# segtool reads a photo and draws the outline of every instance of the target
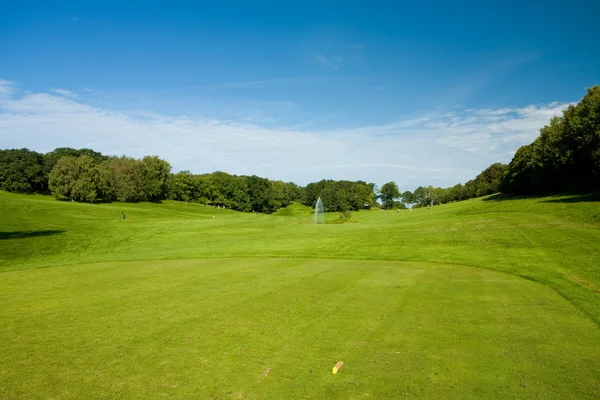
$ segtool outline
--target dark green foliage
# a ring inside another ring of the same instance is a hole
[[[502,182],[501,189],[505,192],[523,194],[535,194],[559,192],[591,191],[600,189],[600,86],[593,86],[577,105],[571,106],[563,112],[563,116],[553,118],[548,125],[541,129],[540,135],[534,142],[519,149],[510,164]]]
[[[188,202],[198,198],[197,195],[197,189],[196,178],[192,175],[190,171],[181,171],[176,174],[171,175],[171,177],[168,182],[168,187],[169,199]]]
[[[52,170],[60,158],[64,156],[78,157],[85,155],[92,159],[95,164],[107,158],[100,153],[87,149],[58,148],[53,151],[45,154],[41,154],[27,149],[22,149],[0,150],[0,189],[14,192],[25,193],[49,193],[49,177]]]
[[[409,191],[406,191],[402,193],[400,197],[402,201],[405,205],[407,207],[411,207],[409,206],[416,203],[416,199],[415,194]]]
[[[229,183],[226,194],[227,196],[227,206],[232,209],[239,211],[247,212],[252,211],[252,205],[247,182],[243,177],[233,176]]]
[[[391,209],[395,207],[396,198],[397,200],[400,196],[400,193],[398,187],[394,181],[385,184],[381,187],[380,194],[380,198],[382,202],[385,209]]]
[[[483,196],[495,193],[497,193],[503,178],[503,176],[507,169],[506,165],[499,163],[493,164],[477,176],[475,180],[475,190],[476,196]]]
[[[498,192],[507,166],[496,162],[479,174],[475,179],[468,181],[465,185],[459,184],[449,188],[442,188],[429,186],[417,188],[414,193],[408,192],[404,192],[401,196],[403,203],[407,204],[415,204],[421,207],[441,204],[445,203],[465,200],[476,197],[484,196]]]
[[[142,163],[138,160],[124,156],[122,157],[112,157],[103,163],[104,168],[108,170],[111,177],[111,183],[113,196],[113,200],[131,202],[142,201],[147,198],[143,190],[143,183],[144,171]]]
[[[105,168],[91,157],[86,155],[77,157],[75,156],[64,156],[59,159],[50,173],[49,180],[49,187],[53,194],[59,199],[69,199],[78,201],[91,202],[102,200],[111,200],[112,194],[112,189],[110,185],[110,176]]]
[[[45,188],[45,181],[42,167],[43,159],[42,154],[26,149],[11,149],[7,150],[0,150],[0,189],[12,192],[27,193],[42,192]]]
[[[142,179],[142,183],[141,183],[144,199],[150,201],[156,201],[167,198],[168,190],[168,181],[170,177],[171,167],[169,163],[161,159],[157,156],[145,156],[141,161]]]
[[[301,197],[303,191],[296,184],[279,181],[272,181],[256,176],[238,176],[219,171],[210,174],[194,175],[187,170],[170,176],[168,198],[175,200],[199,202],[208,205],[246,212],[254,211],[264,213],[271,213],[282,207],[286,207],[294,201]]]
[[[425,187],[419,186],[414,192],[415,203],[416,203],[421,206],[423,206],[430,205],[430,201],[431,201],[430,197],[429,192]]]
[[[170,165],[156,156],[148,156],[141,160],[125,157],[106,157],[90,150],[57,149],[47,160],[55,163],[49,175],[49,188],[57,198],[88,202],[103,201],[157,201],[167,198],[171,176],[170,171]],[[51,159],[57,154],[64,154],[55,162]]]
[[[272,186],[269,180],[265,178],[262,178],[254,175],[246,178],[246,181],[248,189],[248,193],[250,198],[252,211],[264,213],[271,213],[275,211],[279,208],[275,198]]]
[[[62,156],[71,156],[78,157],[84,155],[89,156],[97,162],[103,161],[107,159],[108,157],[101,154],[101,153],[85,148],[81,149],[65,148],[58,148],[49,153],[44,154],[43,168],[46,175],[49,175],[54,166]]]
[[[343,211],[342,213],[341,211],[341,216],[345,218],[351,218],[352,214],[352,212],[350,211]]]
[[[42,166],[44,178],[45,191],[49,190],[48,183],[49,177],[52,170],[60,158],[64,156],[70,156],[77,157],[85,155],[93,159],[96,164],[109,158],[100,153],[86,148],[81,149],[65,148],[58,148],[43,155],[43,161]]]
[[[320,196],[324,188],[328,181],[324,179],[318,182],[309,183],[305,188],[305,195],[303,199],[303,204],[304,204],[313,208],[315,207],[317,200]]]
[[[362,181],[345,181],[321,180],[321,181],[308,184],[305,189],[305,196],[302,201],[307,206],[314,207],[318,198],[321,197],[326,212],[335,211],[346,211],[348,210],[357,211],[361,209],[366,205],[370,207],[376,205],[374,189],[374,184],[368,184]]]

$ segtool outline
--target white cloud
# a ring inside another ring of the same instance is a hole
[[[0,79],[0,95],[6,95],[11,94],[14,90],[14,82],[6,80]]]
[[[317,54],[316,56],[315,54],[313,61],[322,66],[328,69],[333,70],[338,70],[340,67],[343,60],[341,57],[337,56],[329,56],[329,57],[322,54]]]
[[[518,147],[532,141],[552,116],[560,113],[568,104],[562,103],[490,110],[455,110],[452,114],[442,112],[402,118],[390,124],[334,130],[302,130],[276,126],[275,119],[266,124],[262,118],[229,120],[200,117],[192,115],[171,116],[147,113],[135,115],[91,106],[76,98],[36,92],[18,98],[6,91],[7,96],[0,98],[0,148],[18,148],[25,147],[44,152],[65,146],[78,148],[89,147],[107,154],[138,156],[156,154],[170,162],[176,171],[186,169],[199,173],[220,170],[236,174],[252,174],[304,184],[324,178],[362,180],[382,184],[393,179],[405,190],[428,184],[448,186],[470,179],[493,162],[508,162]]]
[[[70,91],[62,89],[53,89],[52,91],[64,97],[74,98],[78,98],[79,96],[77,93]]]

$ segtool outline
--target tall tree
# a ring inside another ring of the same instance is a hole
[[[39,153],[24,148],[22,149],[12,149],[0,151],[0,189],[13,192],[26,193],[41,192],[45,190],[45,180],[42,167],[43,163],[43,156]]]
[[[112,187],[115,199],[119,201],[129,202],[142,201],[146,198],[143,187],[143,167],[140,161],[135,159],[122,156],[124,157],[112,157],[104,162],[104,166],[110,171]]]
[[[411,209],[413,205],[417,202],[415,194],[409,191],[406,191],[401,194],[401,200],[405,205],[407,208]]]
[[[395,201],[400,197],[400,193],[398,187],[395,182],[391,181],[391,182],[386,183],[381,187],[380,194],[380,198],[382,202],[385,209],[390,209],[394,208]]]
[[[519,149],[508,166],[508,170],[504,175],[500,189],[506,192],[526,194],[548,193],[566,191],[587,191],[600,189],[600,86],[593,86],[576,106],[571,105],[564,111],[562,116],[551,119],[549,124],[540,130],[540,135],[534,142]]]
[[[184,201],[188,202],[193,200],[196,198],[194,177],[189,171],[181,171],[176,174],[173,174],[169,180],[168,189],[169,193],[168,198],[172,200]]]
[[[101,200],[112,200],[113,194],[112,188],[110,184],[111,175],[109,170],[102,164],[97,163],[92,157],[85,155],[80,157],[72,156],[63,156],[56,162],[49,176],[49,187],[55,197],[79,201],[90,202]]]
[[[142,180],[141,184],[143,193],[143,199],[150,201],[157,201],[166,198],[168,193],[168,182],[170,175],[171,167],[169,163],[161,159],[157,156],[146,156],[141,160],[142,176]]]
[[[253,211],[263,213],[273,213],[278,207],[274,198],[272,187],[268,179],[259,177],[255,175],[245,178],[246,180],[252,208]]]

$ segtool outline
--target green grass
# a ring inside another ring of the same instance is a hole
[[[94,205],[56,201],[46,196],[24,196],[0,192],[0,399],[93,398],[343,398],[600,398],[600,203],[596,198],[562,197],[524,199],[495,197],[409,211],[363,211],[353,213],[350,223],[314,226],[310,209],[295,204],[270,216],[239,213],[177,202]],[[346,364],[336,376],[330,370],[339,359]],[[326,220],[336,222],[340,213],[330,213]],[[123,210],[128,219],[119,220]]]

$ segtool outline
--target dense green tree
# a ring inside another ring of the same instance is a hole
[[[110,182],[111,177],[110,172],[104,165],[97,162],[90,156],[85,155],[83,156],[63,156],[55,163],[54,167],[49,176],[49,188],[56,197],[78,201],[92,202],[102,200],[111,200],[113,195],[112,188]]]
[[[143,166],[140,161],[129,157],[121,156],[123,157],[112,157],[104,162],[104,167],[108,169],[111,175],[112,191],[114,194],[114,199],[120,201],[129,202],[144,201],[146,198],[143,188]]]
[[[75,158],[67,157],[73,160],[77,176],[71,189],[71,199],[78,201],[93,202],[101,198],[102,194],[99,186],[102,186],[99,181],[100,177],[105,175],[99,174],[98,168],[94,161],[94,159],[88,156],[80,156]],[[64,159],[60,158],[59,162]]]
[[[323,204],[325,212],[338,211],[347,211],[351,208],[349,208],[348,194],[343,184],[339,181],[329,181],[325,186],[320,194]]]
[[[495,163],[487,168],[476,177],[474,181],[475,191],[475,196],[483,196],[491,194],[498,192],[504,175],[507,169],[507,165],[499,163]]]
[[[81,149],[65,148],[57,148],[50,152],[44,154],[43,158],[44,172],[48,175],[60,158],[64,156],[72,156],[76,157],[84,155],[91,157],[96,162],[100,162],[105,160],[109,157],[103,155],[99,152],[85,148]]]
[[[439,205],[445,202],[445,189],[438,187],[432,187],[430,190],[431,195],[432,205],[438,204]]]
[[[63,156],[55,163],[53,168],[49,175],[49,188],[57,199],[71,199],[73,186],[78,177],[78,174],[75,156]]]
[[[365,206],[371,207],[376,205],[376,200],[374,192],[375,184],[368,184],[362,181],[345,181],[321,180],[321,181],[308,184],[305,189],[305,197],[302,201],[306,206],[314,207],[318,198],[321,197],[323,202],[325,211],[355,211],[359,210]]]
[[[416,197],[413,192],[408,191],[406,191],[402,193],[400,197],[402,202],[406,205],[407,208],[412,208],[412,205],[416,203],[417,201]]]
[[[316,204],[317,200],[322,192],[326,184],[332,181],[328,181],[324,179],[322,181],[310,183],[306,186],[305,191],[305,195],[304,204],[314,208]]]
[[[48,182],[50,173],[60,158],[64,156],[69,156],[78,157],[84,155],[91,157],[95,163],[99,163],[107,159],[108,157],[103,155],[99,152],[85,148],[81,149],[65,148],[56,148],[56,149],[43,155],[43,161],[42,165],[44,177],[44,189],[48,189]]]
[[[562,117],[554,117],[548,125],[541,129],[539,137],[532,143],[522,147],[518,150],[510,163],[502,181],[500,189],[506,192],[525,194],[531,194],[567,191],[587,191],[600,189],[600,86],[593,86],[577,105],[571,105],[563,113]]]
[[[398,187],[395,182],[391,181],[391,182],[386,183],[381,187],[380,194],[380,198],[382,202],[385,209],[393,209],[397,198],[400,198],[400,193]]]
[[[196,187],[194,175],[187,171],[182,171],[172,175],[168,182],[168,193],[169,191],[168,199],[189,202],[196,199]]]
[[[446,189],[445,190],[445,202],[449,202],[460,201],[465,199],[464,194],[464,188],[462,184],[458,184],[454,186]]]
[[[237,211],[249,212],[252,211],[252,200],[250,196],[248,186],[245,177],[233,176],[230,182],[229,187],[227,193],[228,203],[228,207]]]
[[[145,156],[141,161],[142,176],[141,187],[143,193],[142,198],[149,201],[156,201],[167,198],[168,190],[168,182],[170,175],[171,167],[169,163],[161,159],[157,156]]]
[[[21,192],[51,192],[58,198],[89,202],[104,201],[155,201],[166,199],[200,202],[217,206],[223,206],[240,211],[256,211],[269,213],[305,198],[306,189],[289,182],[273,181],[255,176],[251,177],[237,176],[218,171],[210,174],[195,175],[186,170],[172,175],[170,164],[156,156],[147,156],[140,160],[127,157],[107,157],[90,149],[58,148],[43,155],[26,149],[0,150],[0,189]]]
[[[420,206],[422,206],[426,205],[427,200],[427,196],[425,187],[421,186],[419,186],[414,192],[414,196],[416,204]]]
[[[263,213],[272,213],[279,208],[274,196],[274,195],[270,180],[253,175],[245,178],[248,189],[248,193],[250,197],[252,211]]]
[[[43,156],[39,153],[25,149],[0,150],[0,189],[13,192],[22,193],[26,193],[41,192],[45,190],[46,186],[42,165],[43,163]]]

